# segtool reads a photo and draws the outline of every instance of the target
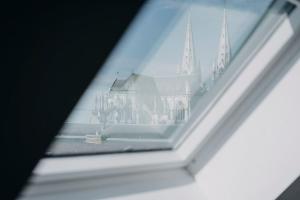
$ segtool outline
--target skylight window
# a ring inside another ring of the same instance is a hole
[[[66,121],[49,152],[53,155],[70,154],[118,152],[171,149],[174,148],[176,143],[184,134],[183,130],[198,112],[194,108],[201,103],[201,99],[210,92],[227,71],[230,63],[268,9],[273,0],[255,0],[251,1],[241,0],[220,0],[212,1],[208,0],[188,1],[164,0],[154,0],[146,3],[143,8],[103,66],[99,66],[99,71],[87,90]]]

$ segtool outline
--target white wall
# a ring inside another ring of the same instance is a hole
[[[233,135],[208,163],[196,174],[196,178],[199,188],[205,199],[212,200],[261,200],[274,199],[290,184],[300,175],[300,60],[292,69],[291,69],[237,130]]]

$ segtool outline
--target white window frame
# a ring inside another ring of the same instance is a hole
[[[224,79],[220,80],[216,87],[217,94],[212,92],[214,99],[207,107],[189,127],[187,131],[188,135],[179,147],[173,150],[146,152],[126,153],[68,157],[48,158],[42,159],[37,167],[34,171],[34,176],[31,181],[33,186],[61,180],[72,180],[95,176],[99,177],[132,173],[147,172],[157,170],[185,169],[190,173],[195,173],[192,166],[197,160],[201,160],[199,153],[209,145],[209,138],[213,135],[216,128],[220,128],[225,122],[231,118],[231,114],[236,110],[251,91],[251,88],[257,86],[259,80],[262,80],[267,72],[277,65],[285,65],[282,63],[273,63],[279,56],[287,52],[291,55],[296,55],[298,49],[290,47],[296,43],[300,44],[296,38],[299,37],[300,17],[300,10],[297,6],[290,15],[283,15],[280,19],[269,16],[247,42],[228,68],[229,72],[224,74]],[[32,189],[28,194],[32,195],[39,192]],[[235,69],[240,69],[237,71],[231,71]],[[226,129],[223,131],[231,131]]]

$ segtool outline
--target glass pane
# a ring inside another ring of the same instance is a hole
[[[156,0],[147,2],[103,66],[99,66],[99,71],[95,78],[66,121],[51,149],[47,152],[52,155],[71,154],[116,152],[148,150],[171,149],[184,133],[183,128],[191,120],[193,115],[198,115],[192,111],[197,104],[201,103],[201,98],[208,94],[222,76],[227,71],[228,65],[237,53],[244,42],[249,36],[271,4],[272,0],[211,0],[186,1],[172,0]]]

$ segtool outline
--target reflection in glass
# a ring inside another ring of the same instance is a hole
[[[226,71],[229,63],[253,29],[270,4],[271,0],[236,1],[232,0],[225,1],[221,0],[212,1],[206,0],[190,1],[162,0],[160,1],[149,1],[145,6],[95,78],[66,122],[49,153],[54,154],[122,151],[172,148],[171,135],[190,120],[194,108],[202,97],[211,90]]]

